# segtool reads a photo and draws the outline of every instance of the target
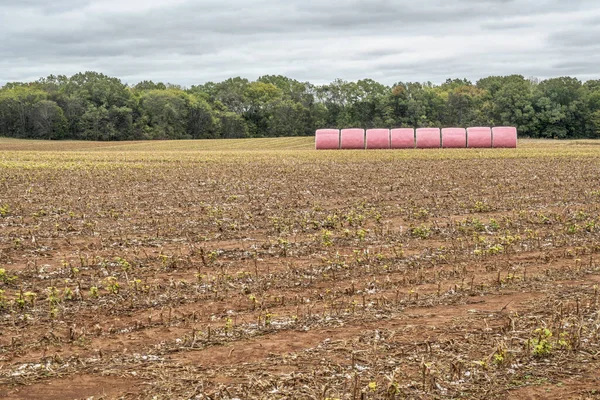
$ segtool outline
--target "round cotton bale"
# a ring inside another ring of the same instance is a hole
[[[364,129],[351,128],[353,129],[343,129],[341,132],[341,142],[340,149],[365,149],[365,133]]]
[[[391,148],[396,149],[415,148],[415,132],[413,128],[397,128],[391,130],[390,135]]]
[[[490,127],[468,127],[467,130],[467,148],[492,148],[492,135]]]
[[[442,148],[466,148],[466,129],[462,128],[445,128],[441,130],[442,142]]]
[[[416,130],[416,148],[440,148],[441,142],[440,128],[420,128]]]
[[[492,130],[492,140],[494,148],[517,148],[517,131],[516,127],[493,127]]]
[[[389,129],[370,129],[366,131],[366,149],[390,149],[390,133]]]
[[[335,149],[339,149],[340,143],[340,131],[337,129],[320,129],[316,131],[315,138],[315,148],[318,150]]]

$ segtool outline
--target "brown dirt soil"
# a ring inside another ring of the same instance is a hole
[[[0,391],[1,398],[9,400],[33,400],[44,399],[48,400],[81,399],[103,399],[114,398],[135,391],[140,382],[131,379],[127,379],[94,375],[75,375],[67,378],[57,379],[28,386],[14,388],[7,391]]]
[[[596,399],[600,398],[600,381],[597,377],[593,378],[587,377],[588,378],[570,379],[556,383],[552,385],[544,384],[537,386],[529,386],[513,390],[508,393],[508,398],[516,400],[536,400],[541,399],[558,400],[567,399],[571,400]]]
[[[134,143],[109,144],[0,141],[0,398],[257,399],[548,398],[598,398],[600,357],[600,165],[593,143],[522,141],[516,151],[314,152],[309,141],[295,138],[288,141],[236,141],[224,149],[220,142]],[[253,143],[268,146],[268,150],[242,148]]]

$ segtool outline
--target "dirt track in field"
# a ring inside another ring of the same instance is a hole
[[[405,398],[598,398],[600,265],[600,162],[592,142],[523,142],[518,151],[448,151],[316,152],[296,138],[288,143],[268,141],[269,151],[224,151],[211,141],[207,150],[191,151],[199,142],[114,144],[110,146],[67,143],[65,152],[55,143],[0,141],[0,298],[0,398],[188,398],[209,399],[258,398],[354,399]]]

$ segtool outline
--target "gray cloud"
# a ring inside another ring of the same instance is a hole
[[[189,85],[241,76],[253,79],[265,74],[280,74],[317,83],[325,83],[337,78],[352,80],[369,77],[388,84],[400,81],[422,81],[443,82],[446,78],[465,77],[472,80],[487,76],[517,73],[542,78],[554,76],[571,75],[584,79],[599,78],[596,39],[600,33],[600,7],[595,0],[576,0],[568,2],[560,0],[423,0],[419,2],[404,0],[289,0],[284,2],[273,0],[128,0],[57,0],[50,2],[39,0],[4,0],[0,5],[0,82],[33,80],[49,74],[70,74],[87,70],[94,70],[118,77],[131,84],[146,79]]]
[[[42,0],[22,0],[20,1],[9,1],[1,5],[0,7],[9,12],[13,11],[17,11],[25,9],[29,9],[36,10],[44,14],[57,14],[71,11],[75,9],[81,9],[85,8],[90,4],[92,0],[57,0],[49,2]]]
[[[555,46],[569,48],[586,48],[580,50],[587,52],[590,50],[586,47],[596,47],[600,46],[600,43],[598,39],[600,36],[600,25],[592,26],[576,29],[572,28],[555,32],[549,35],[549,42]]]

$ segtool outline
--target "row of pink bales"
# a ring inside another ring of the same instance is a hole
[[[513,127],[471,127],[469,128],[420,128],[416,129],[410,128],[384,129],[358,129],[321,129],[316,131],[315,146],[317,150],[334,149],[385,149],[434,148],[517,148],[517,129]]]

